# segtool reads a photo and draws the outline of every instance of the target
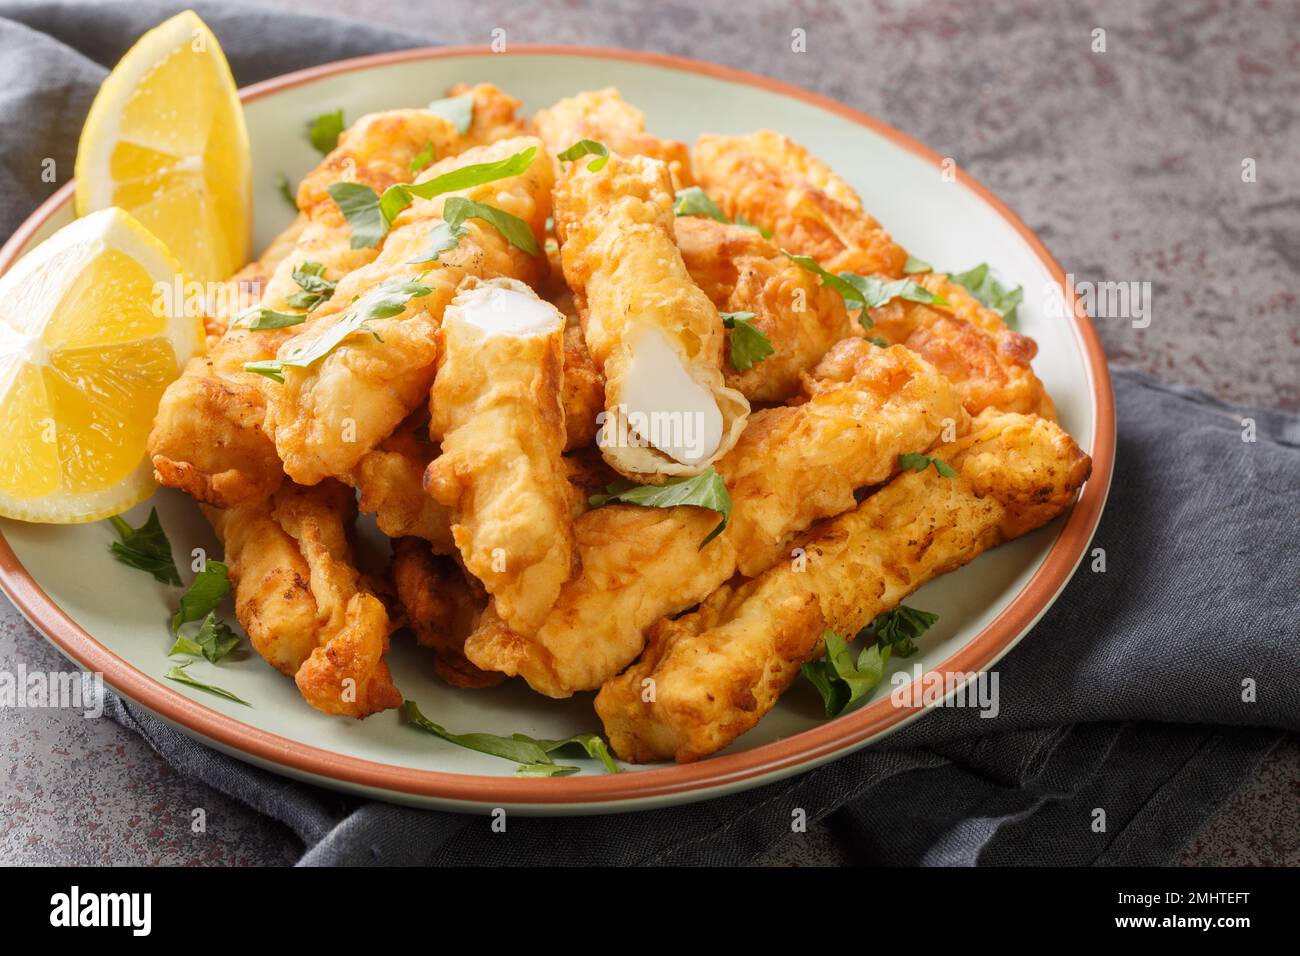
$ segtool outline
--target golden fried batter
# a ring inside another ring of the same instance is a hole
[[[434,554],[426,541],[416,538],[400,538],[394,542],[391,571],[396,592],[407,621],[421,646],[431,648],[435,653],[435,670],[442,679],[453,686],[471,688],[495,686],[506,678],[502,674],[479,670],[462,655],[464,642],[487,603],[487,596],[476,580],[466,575],[451,556]]]
[[[254,503],[267,497],[280,483],[284,475],[272,439],[265,430],[267,379],[244,370],[245,363],[272,358],[280,345],[293,336],[294,328],[259,331],[236,328],[228,330],[207,354],[193,358],[162,398],[147,445],[159,483],[181,489],[203,502],[224,507]],[[287,297],[299,289],[291,273],[306,260],[323,264],[326,278],[336,280],[374,258],[376,249],[351,249],[349,228],[326,187],[348,177],[380,191],[397,181],[410,181],[410,162],[430,141],[443,150],[455,150],[458,137],[450,122],[423,110],[399,110],[365,116],[341,136],[339,144],[300,185],[297,202],[306,221],[292,252],[282,260],[268,281],[261,306],[287,312]]]
[[[672,185],[665,165],[652,159],[610,155],[606,167],[593,173],[585,162],[572,164],[555,189],[555,224],[565,275],[578,303],[587,349],[605,379],[605,415],[601,449],[612,466],[626,476],[658,480],[667,475],[698,474],[733,446],[750,409],[743,395],[726,386],[721,370],[725,332],[715,307],[690,278],[675,243]]]
[[[723,369],[727,384],[755,402],[783,401],[798,392],[802,373],[808,372],[834,343],[854,333],[842,296],[832,288],[822,285],[814,274],[794,263],[755,230],[700,217],[679,217],[676,221],[676,240],[690,275],[720,311],[752,314],[751,324],[768,338],[775,352],[745,370],[737,370],[731,359],[730,334]]]
[[[210,351],[226,332],[231,321],[244,311],[262,300],[270,280],[282,262],[294,252],[308,223],[307,218],[300,213],[288,226],[271,241],[261,256],[238,271],[225,282],[220,294],[205,317],[206,345]]]
[[[286,483],[269,499],[252,506],[204,510],[225,547],[225,559],[234,588],[236,615],[256,651],[281,672],[294,677],[307,702],[327,713],[360,717],[398,705],[401,701],[383,657],[387,649],[389,622],[382,603],[367,590],[353,563],[350,536],[356,506],[350,489],[331,481],[309,488]]]
[[[698,546],[718,523],[717,513],[693,507],[657,509],[615,504],[587,512],[574,523],[582,571],[562,588],[554,609],[531,639],[511,632],[490,610],[465,645],[466,656],[481,668],[522,675],[537,692],[558,698],[595,688],[627,666],[641,651],[646,631],[660,618],[691,608],[737,572],[757,574],[783,555],[792,537],[819,520],[854,508],[854,489],[884,481],[895,471],[899,454],[927,449],[946,427],[962,432],[968,421],[953,387],[929,365],[904,348],[881,349],[857,338],[842,341],[826,358],[847,366],[839,352],[861,355],[848,380],[809,378],[803,404],[756,412],[735,448],[718,465],[734,501],[728,530],[702,548]]]
[[[505,93],[492,83],[481,83],[473,85],[461,83],[453,86],[446,94],[451,97],[473,94],[474,103],[470,126],[461,142],[461,149],[486,145],[505,139],[514,138],[525,134],[525,121],[516,115],[521,102]],[[445,154],[438,154],[437,158],[442,159]]]
[[[364,513],[374,513],[379,530],[392,539],[413,536],[425,539],[438,554],[450,554],[454,549],[449,510],[426,494],[422,483],[425,469],[437,452],[437,447],[428,436],[428,411],[422,407],[401,423],[394,433],[361,458],[350,481],[360,493],[359,509]]]
[[[530,635],[551,607],[559,591],[575,570],[571,499],[573,495],[561,458],[566,437],[561,392],[564,316],[524,284],[507,278],[480,282],[469,280],[446,310],[442,326],[443,350],[431,396],[430,436],[442,444],[423,480],[428,494],[452,511],[452,534],[465,566],[493,597],[497,611],[513,630]]]
[[[931,291],[946,298],[948,307],[928,306],[898,298],[870,312],[874,325],[871,331],[891,344],[901,344],[921,355],[950,379],[962,395],[967,411],[974,415],[987,408],[1035,414],[1055,420],[1055,407],[1030,364],[1038,349],[1033,339],[1008,328],[1000,316],[942,273],[912,277]]]
[[[682,142],[660,138],[645,132],[645,114],[623,99],[617,88],[611,87],[599,90],[586,91],[562,100],[538,112],[532,121],[534,129],[553,158],[584,138],[600,142],[609,150],[624,156],[645,156],[662,161],[668,167],[675,191],[693,185],[688,147]],[[577,162],[592,162],[589,157]]]
[[[413,280],[429,269],[419,281],[433,291],[409,300],[400,314],[371,321],[309,368],[285,367],[283,384],[270,384],[266,421],[288,476],[307,485],[328,477],[347,479],[362,457],[393,431],[426,397],[433,379],[437,349],[435,335],[443,312],[465,278],[507,276],[536,283],[546,267],[545,259],[516,248],[494,227],[478,219],[467,220],[456,248],[442,253],[436,264],[413,265],[411,261],[428,253],[430,228],[440,222],[444,201],[456,194],[496,207],[525,221],[539,240],[549,211],[553,168],[539,156],[523,174],[429,200],[417,199],[397,216],[376,260],[341,279],[332,298],[314,311],[312,319],[279,347],[281,359],[325,335],[358,298],[373,292],[386,280]],[[420,175],[420,182],[468,165],[496,162],[541,143],[533,137],[502,140],[436,163]]]
[[[850,637],[931,579],[962,566],[986,550],[1047,523],[1068,507],[1090,472],[1090,460],[1067,434],[1043,418],[987,411],[977,418],[966,436],[932,452],[959,472],[956,478],[943,477],[933,468],[902,474],[850,512],[820,524],[798,541],[807,563],[797,568],[784,560],[750,582],[718,590],[695,612],[656,624],[641,660],[604,685],[595,702],[613,748],[626,760],[690,762],[720,750],[758,723],[797,676],[801,665],[823,654],[822,635],[827,628]]]
[[[699,184],[732,220],[738,217],[772,230],[775,242],[785,250],[811,256],[830,272],[847,271],[891,277],[900,277],[908,255],[864,209],[858,196],[842,179],[795,141],[768,129],[744,136],[700,136],[692,153],[692,169]]]

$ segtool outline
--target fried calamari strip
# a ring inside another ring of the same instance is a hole
[[[453,97],[469,94],[474,97],[473,110],[469,129],[462,138],[462,148],[487,145],[502,140],[525,135],[526,127],[525,121],[516,115],[522,101],[508,95],[491,83],[468,84],[460,83],[449,89],[447,95]],[[437,154],[436,159],[442,159],[444,154]]]
[[[204,355],[192,359],[162,397],[147,446],[159,483],[181,489],[203,502],[224,507],[253,503],[266,498],[283,480],[283,471],[272,439],[265,430],[267,379],[244,370],[245,363],[269,359],[294,332],[294,328],[259,331],[233,327]],[[376,249],[351,249],[349,226],[326,188],[348,177],[380,191],[395,182],[410,181],[410,161],[431,141],[446,151],[458,148],[456,130],[447,120],[422,110],[398,110],[364,116],[340,137],[339,145],[299,185],[298,204],[305,221],[292,252],[281,261],[267,283],[261,307],[288,312],[287,298],[299,289],[292,272],[306,260],[323,264],[326,278],[336,280],[375,258]]]
[[[364,513],[374,513],[379,530],[392,539],[412,536],[425,539],[437,554],[450,554],[455,546],[451,535],[451,512],[426,493],[423,486],[424,471],[439,449],[428,437],[428,411],[422,408],[403,421],[394,432],[360,460],[349,482],[359,490],[359,508]]]
[[[828,629],[850,637],[931,579],[962,566],[986,550],[1038,528],[1066,510],[1090,472],[1090,460],[1061,428],[1039,417],[986,411],[977,418],[967,436],[932,451],[959,473],[951,479],[931,468],[898,476],[852,511],[819,525],[798,541],[807,559],[801,567],[782,561],[760,576],[737,587],[722,587],[695,612],[656,624],[642,659],[602,687],[595,704],[613,748],[626,760],[690,762],[720,750],[759,722],[796,678],[801,665],[823,654],[822,635]]]
[[[561,587],[575,572],[571,490],[561,456],[566,437],[561,392],[564,316],[523,283],[508,279],[467,282],[445,311],[442,327],[443,349],[430,399],[430,435],[442,448],[425,473],[425,490],[452,513],[452,533],[464,564],[493,597],[497,611],[513,630],[530,635],[549,611]]]
[[[898,298],[870,312],[874,324],[871,332],[891,344],[901,344],[921,355],[943,372],[961,393],[968,413],[976,414],[987,408],[1040,415],[1055,420],[1055,406],[1029,364],[1038,351],[1033,339],[1008,328],[1000,316],[942,273],[913,276],[927,289],[947,299],[948,307],[930,306]]]
[[[793,536],[819,520],[853,509],[855,489],[885,481],[896,469],[899,454],[927,449],[946,427],[960,435],[968,422],[954,389],[932,367],[904,348],[881,349],[857,338],[838,344],[822,363],[853,371],[845,378],[809,378],[803,404],[757,411],[734,449],[717,464],[734,502],[728,529],[701,549],[700,544],[718,523],[717,513],[693,507],[657,509],[615,504],[586,512],[574,524],[582,571],[563,587],[553,610],[532,638],[513,633],[490,608],[465,646],[466,657],[482,668],[523,676],[536,691],[557,698],[598,687],[633,661],[642,649],[646,632],[657,620],[697,604],[736,573],[757,574],[783,556]]]
[[[489,687],[500,683],[506,678],[502,674],[479,670],[464,657],[463,645],[475,622],[486,606],[487,596],[476,580],[467,576],[451,556],[433,554],[427,542],[417,538],[400,538],[394,542],[391,572],[400,605],[419,645],[435,651],[434,666],[439,676],[453,686],[465,688]]]
[[[255,505],[225,509],[203,508],[225,548],[225,559],[233,585],[237,617],[256,651],[272,666],[294,679],[307,702],[326,713],[359,717],[396,706],[402,701],[384,659],[388,647],[389,619],[382,603],[368,591],[353,562],[350,534],[356,511],[352,490],[332,481],[308,488],[285,482],[270,498]]]
[[[555,189],[555,225],[566,279],[575,294],[588,350],[605,379],[605,420],[600,444],[608,462],[624,475],[662,481],[663,476],[698,474],[733,446],[750,409],[743,395],[726,386],[720,367],[726,334],[714,305],[692,280],[675,245],[672,184],[665,164],[651,159],[611,155],[602,170],[591,172],[588,163],[572,163]]]
[[[660,138],[646,132],[644,113],[623,99],[617,88],[610,87],[600,90],[586,91],[559,101],[534,115],[533,127],[553,158],[584,138],[600,142],[610,151],[625,156],[646,156],[665,163],[671,176],[674,189],[678,190],[693,184],[688,147],[682,142]],[[591,158],[581,158],[577,162],[590,163]]]
[[[723,367],[727,384],[755,402],[780,402],[799,392],[801,375],[811,370],[833,344],[854,333],[842,296],[785,256],[755,230],[700,217],[679,217],[676,221],[676,240],[690,275],[721,312],[753,314],[748,321],[770,341],[774,353],[744,370],[736,368],[732,346],[736,331],[728,335],[728,355]]]
[[[372,263],[347,275],[304,327],[281,345],[276,356],[284,360],[326,335],[358,298],[376,293],[386,280],[418,280],[430,293],[410,298],[398,314],[370,321],[310,367],[285,366],[282,384],[270,384],[266,419],[287,474],[297,482],[310,485],[329,476],[346,480],[360,460],[426,399],[433,380],[437,350],[435,335],[446,307],[465,278],[506,276],[536,283],[546,268],[545,259],[516,248],[494,227],[476,218],[467,220],[456,247],[442,252],[436,262],[412,263],[429,255],[431,229],[441,222],[444,203],[454,195],[490,205],[524,221],[539,241],[550,209],[552,166],[537,156],[524,173],[429,200],[416,199],[396,217],[379,255]],[[541,143],[533,137],[502,140],[436,163],[419,176],[421,182],[469,165],[497,162]]]
[[[790,252],[810,255],[831,272],[847,271],[891,277],[901,277],[908,253],[865,211],[857,194],[835,173],[796,142],[776,132],[765,130],[742,136],[700,136],[692,153],[692,169],[699,184],[730,218],[741,218],[772,230],[775,243]]]

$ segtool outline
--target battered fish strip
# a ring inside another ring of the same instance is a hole
[[[733,219],[739,217],[772,230],[775,242],[783,249],[811,256],[830,272],[848,271],[894,278],[901,277],[908,255],[863,208],[859,196],[840,177],[796,142],[776,132],[765,130],[742,136],[701,135],[692,153],[692,170],[701,187]]]
[[[227,507],[264,500],[284,479],[273,441],[265,429],[267,379],[244,370],[245,364],[270,358],[295,329],[252,330],[233,327],[204,355],[193,358],[162,398],[147,445],[158,482],[183,490],[202,502]],[[292,252],[281,261],[267,283],[261,307],[289,312],[288,297],[299,290],[292,271],[307,260],[324,265],[324,277],[334,281],[375,258],[376,249],[351,249],[348,225],[326,188],[349,177],[378,190],[411,179],[410,162],[430,143],[443,150],[455,151],[459,139],[451,122],[423,110],[398,110],[364,116],[340,137],[340,143],[300,185],[297,204],[306,220]]]
[[[553,158],[582,139],[595,140],[621,156],[645,156],[662,161],[667,165],[675,191],[693,185],[688,146],[684,143],[659,137],[646,133],[644,113],[623,99],[617,88],[609,87],[601,90],[586,91],[559,101],[534,115],[533,127]],[[560,169],[557,158],[557,175]]]
[[[594,690],[637,658],[652,623],[697,604],[736,573],[758,574],[784,555],[792,537],[820,520],[853,509],[855,489],[884,481],[896,471],[898,455],[926,449],[947,428],[959,435],[969,423],[955,390],[932,366],[902,347],[881,349],[858,338],[838,344],[825,359],[838,371],[853,369],[849,378],[809,378],[803,404],[755,412],[736,447],[717,464],[734,502],[727,530],[701,548],[700,544],[718,523],[717,513],[693,507],[658,509],[615,504],[586,512],[574,524],[582,571],[563,586],[552,611],[532,638],[513,633],[489,607],[465,646],[466,656],[480,668],[523,676],[534,690],[551,697],[566,697],[578,690]],[[853,353],[856,363],[838,353]]]
[[[508,278],[480,282],[469,280],[446,310],[442,327],[443,348],[430,400],[430,436],[441,443],[441,453],[431,462],[423,480],[429,495],[452,511],[452,534],[465,566],[493,597],[497,612],[516,633],[531,634],[550,610],[562,586],[575,571],[571,491],[561,455],[566,440],[561,395],[564,316],[522,283]]]
[[[469,84],[461,83],[453,86],[447,94],[450,98],[468,94],[474,97],[473,111],[469,128],[461,141],[461,150],[473,146],[480,146],[524,135],[526,131],[525,121],[516,115],[522,103],[517,99],[508,95],[491,83]],[[435,158],[443,158],[442,153]]]
[[[613,467],[626,476],[661,481],[664,476],[698,474],[733,447],[750,409],[743,395],[726,385],[720,368],[726,334],[715,306],[691,279],[675,243],[672,184],[665,164],[647,158],[610,155],[606,166],[594,173],[586,162],[572,163],[555,189],[555,224],[566,279],[575,294],[588,350],[605,379],[605,418],[601,438],[602,452]]]
[[[656,624],[643,658],[602,687],[594,703],[613,747],[624,760],[690,762],[720,750],[758,723],[797,677],[801,665],[822,655],[825,630],[851,636],[931,579],[960,567],[985,551],[1037,528],[1064,512],[1089,474],[1091,461],[1059,427],[1039,417],[987,411],[977,417],[968,435],[932,451],[959,473],[948,479],[932,468],[900,475],[852,511],[819,525],[799,541],[808,561],[798,570],[784,560],[751,582],[720,589],[695,612]]]
[[[430,292],[409,299],[398,314],[370,321],[310,367],[285,366],[282,385],[270,384],[266,423],[287,474],[298,483],[313,484],[329,476],[347,480],[363,456],[375,447],[426,398],[433,380],[437,350],[435,335],[444,310],[466,277],[510,277],[536,283],[546,268],[545,259],[514,247],[496,228],[478,219],[467,219],[456,247],[442,252],[435,263],[412,264],[430,255],[430,229],[441,222],[445,201],[457,195],[497,208],[524,221],[539,241],[551,208],[552,166],[537,156],[524,173],[430,200],[417,199],[397,216],[376,261],[343,277],[330,300],[318,308],[310,321],[278,348],[277,357],[284,360],[327,335],[361,296],[382,294],[384,282],[418,280]],[[421,182],[466,166],[496,162],[542,144],[533,137],[497,141],[436,163],[418,177]]]
[[[869,312],[874,324],[871,333],[891,344],[901,344],[921,355],[945,374],[961,393],[968,413],[974,415],[987,408],[1024,413],[1034,413],[1055,421],[1055,406],[1029,364],[1038,350],[1034,340],[1007,327],[1002,318],[958,284],[939,272],[911,277],[949,302],[946,308],[924,305],[899,298]]]
[[[428,411],[421,409],[411,415],[387,438],[360,460],[350,481],[359,491],[359,508],[364,513],[374,513],[379,530],[392,539],[412,536],[424,539],[438,554],[450,554],[455,548],[451,530],[451,511],[426,494],[423,485],[424,470],[437,453],[437,447],[428,436]]]
[[[489,687],[500,683],[506,678],[502,674],[479,670],[464,657],[463,644],[486,605],[488,597],[476,580],[466,575],[452,557],[433,553],[427,542],[417,538],[401,538],[394,542],[391,572],[400,605],[419,645],[433,650],[436,674],[453,686],[467,688]]]
[[[389,620],[383,604],[367,590],[353,562],[350,535],[356,512],[352,490],[330,481],[309,489],[286,482],[268,499],[255,505],[225,509],[203,508],[224,546],[226,562],[234,589],[236,615],[256,651],[275,668],[293,679],[311,706],[330,714],[361,717],[402,703],[384,658],[388,648]]]
[[[726,383],[752,401],[782,401],[798,391],[800,374],[809,370],[835,341],[852,333],[841,296],[822,286],[816,278],[790,261],[755,231],[697,217],[677,217],[675,224],[676,240],[690,275],[721,312],[753,313],[752,325],[770,340],[776,353],[746,370],[738,370],[730,360],[730,335],[727,358],[722,365]],[[693,184],[689,171],[689,154],[684,144],[645,133],[644,114],[622,99],[616,88],[580,93],[538,113],[533,124],[552,154],[559,153],[583,138],[595,140],[622,156],[647,156],[667,163],[676,191]]]
[[[723,313],[751,313],[750,324],[770,341],[774,353],[742,371],[732,361],[733,332],[728,336],[727,357],[722,366],[727,384],[755,403],[783,401],[799,391],[801,375],[811,370],[833,344],[854,332],[842,295],[821,283],[814,274],[796,264],[754,230],[700,217],[679,217],[676,221],[676,241],[691,277]]]

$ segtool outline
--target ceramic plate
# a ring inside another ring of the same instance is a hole
[[[302,133],[306,119],[341,106],[349,119],[383,108],[422,106],[457,82],[491,81],[522,99],[528,114],[576,91],[613,85],[647,114],[649,130],[690,142],[701,132],[736,133],[772,127],[801,141],[843,175],[903,246],[941,269],[957,271],[987,260],[1003,280],[1025,288],[1020,327],[1040,344],[1035,367],[1058,405],[1061,423],[1094,458],[1093,476],[1070,514],[924,587],[909,603],[941,614],[940,623],[924,636],[920,655],[895,664],[911,671],[972,672],[990,667],[1021,638],[1054,600],[1083,555],[1101,513],[1110,479],[1114,444],[1112,394],[1101,347],[1087,320],[1075,320],[1061,269],[1039,241],[1000,201],[958,169],[954,181],[943,175],[943,158],[876,120],[816,95],[741,71],[676,58],[625,51],[520,46],[508,54],[449,48],[415,50],[336,63],[270,80],[243,91],[252,148],[258,249],[288,222],[291,213],[272,185],[279,170],[296,180],[318,160]],[[196,674],[235,692],[254,706],[245,707],[163,679],[170,642],[165,623],[177,594],[107,556],[113,533],[107,523],[62,528],[2,521],[0,527],[0,584],[33,624],[80,666],[103,673],[108,684],[187,733],[241,759],[302,779],[406,803],[479,812],[497,806],[524,813],[598,813],[655,807],[718,796],[808,770],[892,732],[924,711],[892,705],[887,680],[853,712],[826,722],[817,692],[800,681],[761,724],[717,757],[686,766],[659,765],[606,776],[589,760],[578,776],[517,780],[512,763],[459,748],[409,727],[392,711],[359,722],[323,716],[304,704],[292,683],[255,658],[194,666]],[[485,691],[456,691],[433,678],[428,657],[398,634],[390,657],[396,682],[429,715],[451,729],[556,738],[600,728],[588,694],[556,702],[531,693],[518,682]],[[127,515],[134,525],[156,504],[179,560],[196,547],[221,551],[193,502],[167,490]],[[0,271],[73,217],[71,182],[35,213],[0,251]]]

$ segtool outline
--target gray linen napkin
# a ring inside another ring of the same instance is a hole
[[[1293,625],[1298,608],[1296,528],[1300,502],[1300,417],[1230,405],[1117,368],[1118,459],[1109,503],[1094,543],[1107,550],[1107,572],[1093,573],[1086,562],[1032,634],[1000,663],[1001,715],[992,722],[969,710],[941,708],[873,747],[800,776],[741,795],[674,809],[597,818],[513,819],[504,839],[490,833],[482,819],[362,801],[282,778],[207,749],[114,694],[107,703],[109,715],[142,735],[169,763],[291,827],[306,844],[303,864],[733,864],[751,861],[791,833],[792,810],[826,821],[853,860],[897,864],[1157,864],[1166,862],[1250,773],[1287,730],[1300,730],[1300,664]],[[142,1],[110,6],[87,3],[0,3],[0,234],[6,237],[57,184],[42,183],[39,171],[46,156],[69,176],[81,122],[104,72],[141,33],[185,5]],[[220,37],[241,85],[318,62],[428,42],[356,23],[204,3],[194,5]],[[1242,418],[1256,420],[1257,442],[1242,442]],[[1256,698],[1243,702],[1242,681],[1255,681]],[[1104,832],[1094,829],[1097,808],[1107,814]]]

